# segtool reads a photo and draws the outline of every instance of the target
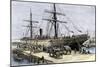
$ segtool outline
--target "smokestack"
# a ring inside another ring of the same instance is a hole
[[[40,31],[40,37],[42,37],[43,30],[40,28],[39,33]]]

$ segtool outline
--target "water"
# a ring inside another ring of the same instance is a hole
[[[12,55],[11,60],[11,66],[15,66],[22,65],[33,65],[35,63],[29,63],[29,61],[25,60],[25,59],[19,62],[20,61],[15,61]],[[17,45],[13,45],[12,48],[13,49],[17,48]]]
[[[95,54],[96,53],[95,49],[97,49],[95,47],[91,47],[91,48],[86,49],[90,51],[90,53]]]
[[[24,59],[24,60],[19,62],[14,60],[13,56],[11,59],[11,66],[15,66],[22,65],[32,65],[34,63],[29,63],[28,61]]]

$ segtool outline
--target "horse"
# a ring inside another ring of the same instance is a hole
[[[68,54],[68,51],[70,55],[71,53],[71,47],[67,46],[63,46],[65,53],[63,54]]]

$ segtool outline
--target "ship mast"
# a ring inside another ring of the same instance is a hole
[[[33,21],[32,18],[32,12],[30,8],[30,20],[26,20],[24,21],[30,22],[29,26],[25,26],[25,27],[29,27],[30,33],[30,39],[34,38],[33,37],[33,28],[37,28],[38,27],[34,27],[33,24],[34,23],[38,23],[38,21]]]
[[[65,16],[65,14],[60,13],[56,11],[56,5],[57,4],[53,3],[53,11],[46,11],[44,12],[51,13],[53,15],[52,19],[42,19],[48,21],[52,23],[53,21],[54,29],[55,34],[54,32],[54,38],[58,38],[58,22],[62,23],[66,23],[68,22],[58,20],[57,17],[57,15],[61,15]]]
[[[57,25],[57,21],[54,21],[54,23],[55,35],[54,37],[57,38],[58,36]],[[54,4],[54,8],[53,19],[56,20],[57,20],[56,13],[56,7],[54,2],[53,6]]]
[[[32,31],[33,31],[32,28],[33,27],[32,20],[32,13],[30,8],[30,38],[32,39],[33,36]]]

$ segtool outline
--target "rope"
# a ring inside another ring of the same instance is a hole
[[[71,22],[73,26],[78,32],[82,33],[82,31],[77,28],[75,24],[74,24],[72,20],[70,20],[71,19],[69,17],[65,16],[65,17],[69,19],[69,21],[71,21]],[[58,7],[60,11],[61,11],[59,7]],[[80,25],[77,26],[82,27]]]

